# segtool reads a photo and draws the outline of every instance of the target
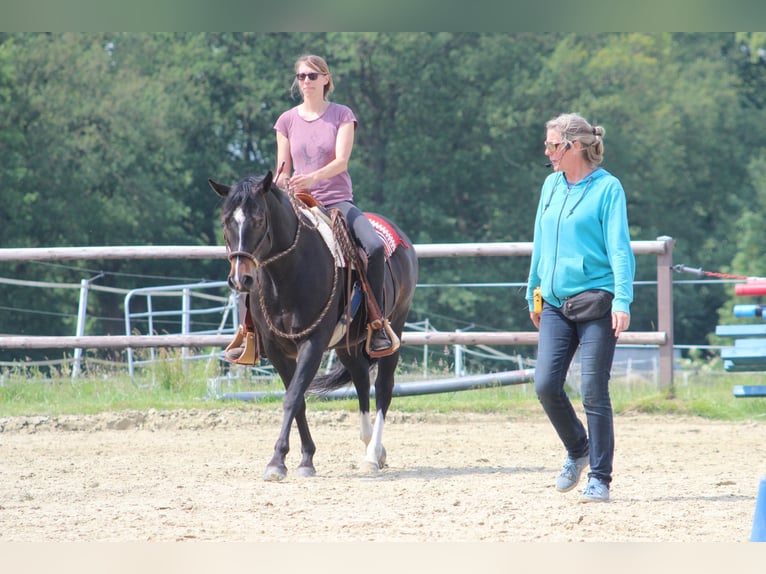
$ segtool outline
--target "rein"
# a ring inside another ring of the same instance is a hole
[[[319,315],[311,324],[301,331],[294,333],[288,333],[279,329],[274,323],[267,308],[264,293],[261,282],[260,273],[255,274],[258,291],[259,306],[270,331],[279,337],[294,340],[302,338],[310,334],[318,327],[328,314],[336,295],[339,282],[340,269],[333,261],[333,281],[330,295]],[[319,224],[310,225],[301,214],[297,199],[293,193],[287,193],[293,211],[298,221],[295,236],[291,245],[286,249],[260,262],[252,253],[241,251],[230,252],[227,257],[230,261],[236,257],[243,257],[252,261],[259,270],[293,252],[297,247],[303,227],[316,230]]]

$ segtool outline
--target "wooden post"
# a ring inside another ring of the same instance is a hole
[[[674,396],[674,387],[673,383],[674,367],[673,282],[672,278],[673,252],[674,240],[668,236],[661,236],[656,239],[665,243],[665,252],[657,257],[657,296],[658,330],[666,334],[666,339],[659,349],[659,387],[670,396]]]

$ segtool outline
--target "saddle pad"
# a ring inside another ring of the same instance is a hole
[[[345,261],[339,246],[334,238],[329,218],[323,213],[319,207],[315,206],[311,208],[305,208],[301,207],[301,211],[306,218],[315,225],[322,238],[335,259],[335,263],[337,267],[345,267]]]
[[[406,248],[410,248],[403,239],[389,223],[376,214],[365,212],[364,214],[371,223],[373,227],[381,239],[384,245],[385,253],[386,258],[390,258],[398,245],[402,245]]]
[[[315,206],[311,208],[301,208],[302,212],[307,219],[317,226],[319,232],[335,259],[337,267],[345,267],[345,262],[339,247],[334,239],[329,218],[322,212],[320,208]],[[389,223],[376,214],[365,212],[364,214],[371,223],[374,229],[384,245],[385,259],[390,258],[398,245],[402,245],[406,248],[410,248],[403,239]]]

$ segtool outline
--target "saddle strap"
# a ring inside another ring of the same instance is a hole
[[[336,208],[330,208],[331,215],[333,234],[340,247],[342,253],[347,262],[353,262],[353,266],[359,271],[358,276],[360,283],[365,294],[368,316],[370,323],[374,329],[379,329],[383,327],[383,315],[372,293],[372,290],[369,284],[366,272],[366,262],[363,261],[349,230],[346,219],[341,211]]]

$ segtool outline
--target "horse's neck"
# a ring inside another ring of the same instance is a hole
[[[261,269],[264,274],[264,279],[273,283],[283,285],[289,281],[303,281],[307,270],[305,266],[313,267],[325,263],[331,274],[335,262],[332,255],[317,230],[311,224],[307,225],[299,220],[299,216],[287,195],[280,191],[267,197],[267,215],[273,239],[270,257],[286,254]]]
[[[267,193],[265,197],[267,209],[267,216],[273,239],[271,256],[290,248],[294,241],[299,223],[296,215],[289,200],[285,194],[280,191]]]

